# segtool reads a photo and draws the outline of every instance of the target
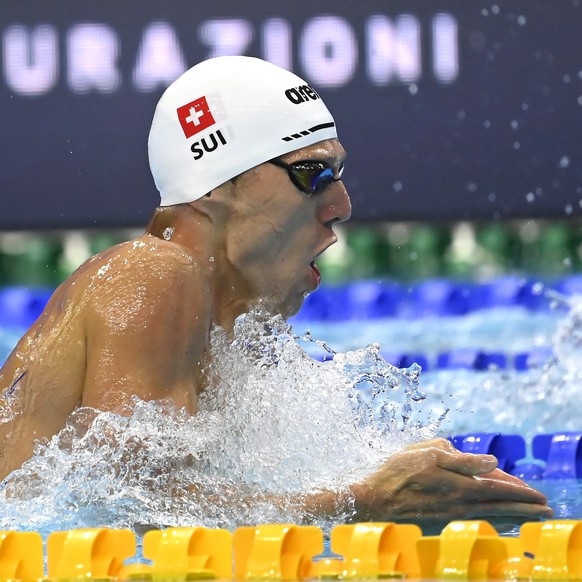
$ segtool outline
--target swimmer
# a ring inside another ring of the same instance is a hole
[[[211,390],[205,371],[211,361],[209,333],[216,324],[231,332],[236,317],[260,303],[269,311],[288,317],[299,310],[307,294],[316,291],[321,281],[315,260],[337,240],[333,227],[351,217],[351,202],[341,178],[346,154],[338,138],[334,120],[316,91],[296,75],[259,59],[247,57],[222,57],[199,63],[174,82],[161,97],[154,115],[148,143],[150,167],[162,199],[143,236],[109,249],[88,260],[57,289],[37,321],[18,343],[0,372],[0,478],[4,478],[32,455],[34,441],[58,434],[75,408],[82,407],[125,413],[133,396],[146,400],[165,399],[195,415],[201,390]],[[461,454],[446,440],[437,440],[415,445],[390,457],[363,482],[353,484],[348,500],[331,491],[304,496],[306,515],[326,515],[345,511],[344,503],[352,503],[358,519],[431,521],[473,517],[544,518],[553,515],[542,494],[496,468],[494,456]]]

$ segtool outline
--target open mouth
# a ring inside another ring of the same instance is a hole
[[[310,264],[311,268],[313,270],[317,283],[318,288],[321,282],[321,274],[314,261],[313,260]]]

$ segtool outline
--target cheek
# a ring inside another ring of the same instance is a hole
[[[287,208],[274,213],[265,211],[252,219],[247,220],[240,231],[242,235],[238,239],[237,244],[240,252],[253,259],[257,259],[280,256],[282,261],[290,253],[301,252],[309,242],[309,230],[314,221],[313,213],[300,208]]]
[[[263,264],[267,260],[272,262],[285,254],[288,237],[285,230],[281,226],[270,223],[262,219],[256,219],[249,220],[231,236],[227,249],[227,255],[230,261],[240,269],[246,269]]]

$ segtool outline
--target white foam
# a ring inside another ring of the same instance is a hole
[[[572,298],[570,313],[559,322],[550,341],[555,355],[544,367],[524,372],[498,370],[433,372],[422,374],[420,387],[418,366],[399,371],[381,358],[379,345],[338,353],[308,332],[299,337],[278,317],[272,318],[259,311],[239,318],[231,341],[220,328],[212,331],[211,342],[216,361],[209,390],[201,396],[199,413],[194,418],[166,403],[135,401],[128,417],[84,409],[74,412],[67,427],[52,440],[38,445],[34,457],[5,481],[0,488],[0,529],[28,529],[42,532],[90,526],[129,527],[139,531],[144,527],[191,525],[234,528],[247,524],[273,522],[300,522],[304,517],[297,494],[326,488],[340,491],[373,470],[386,456],[410,443],[437,435],[482,431],[524,434],[527,438],[544,431],[580,430],[582,377],[582,302]],[[447,330],[440,342],[457,341],[451,322],[443,322]],[[523,348],[526,335],[537,342],[527,325],[517,347],[507,344],[507,351]],[[333,360],[319,363],[307,353],[324,352]],[[406,322],[391,322],[400,328],[391,332],[406,339]],[[509,334],[502,332],[497,337],[502,344]],[[317,523],[328,529],[334,521]],[[268,495],[281,500],[271,504]],[[349,516],[338,515],[337,522]]]
[[[340,490],[368,473],[388,455],[412,441],[433,436],[437,425],[419,421],[421,395],[417,385],[418,368],[400,372],[380,357],[377,346],[336,355],[332,362],[319,362],[309,357],[300,344],[312,341],[309,337],[295,338],[284,320],[258,312],[238,318],[232,342],[220,328],[213,331],[211,341],[217,364],[212,371],[211,387],[201,396],[199,413],[194,418],[166,403],[148,403],[136,400],[128,417],[82,408],[73,414],[67,427],[49,442],[38,444],[34,457],[5,481],[0,492],[0,529],[25,528],[43,532],[76,527],[100,526],[133,528],[190,525],[235,528],[245,524],[285,521],[300,522],[305,518],[298,493],[329,489]]]

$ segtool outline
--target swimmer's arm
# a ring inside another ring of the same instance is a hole
[[[388,522],[414,522],[424,525],[441,527],[450,521],[458,519],[487,519],[502,525],[520,523],[524,521],[552,517],[552,511],[547,505],[545,496],[516,478],[496,469],[497,461],[493,456],[467,454],[457,451],[448,440],[436,439],[407,448],[392,456],[371,476],[340,491],[325,490],[281,501],[271,499],[273,503],[301,504],[305,523],[313,522],[320,518],[329,519],[340,517],[342,521],[359,522],[377,521]]]
[[[197,391],[196,380],[196,367],[207,345],[210,321],[208,292],[198,282],[189,265],[171,265],[170,259],[165,263],[157,263],[148,269],[118,274],[115,280],[97,289],[88,315],[86,348],[87,363],[82,405],[122,413],[133,395],[145,400],[171,399],[178,408],[185,407],[190,412],[195,412]]]
[[[500,525],[517,524],[524,521],[551,517],[552,513],[543,495],[516,478],[496,469],[497,460],[489,455],[475,455],[462,453],[456,450],[449,441],[438,439],[410,447],[392,456],[374,473],[363,481],[337,491],[325,490],[300,494],[271,494],[263,490],[255,491],[248,487],[224,486],[220,494],[206,497],[206,501],[230,507],[243,507],[265,502],[278,509],[285,515],[296,515],[304,523],[313,523],[320,519],[356,522],[378,521],[387,522],[415,522],[428,527],[441,527],[450,521],[458,519],[486,519]],[[205,496],[198,487],[193,486],[189,493]]]
[[[306,500],[306,510],[314,515],[320,514],[329,515],[343,502],[347,511],[353,507],[352,521],[389,521],[446,522],[457,519],[498,517],[536,519],[552,517],[552,510],[548,507],[545,496],[514,477],[496,469],[497,460],[489,455],[475,455],[462,453],[456,450],[450,442],[442,439],[437,439],[410,447],[390,457],[376,472],[360,483],[352,484],[350,494],[343,494],[343,501],[329,492],[318,493]]]

